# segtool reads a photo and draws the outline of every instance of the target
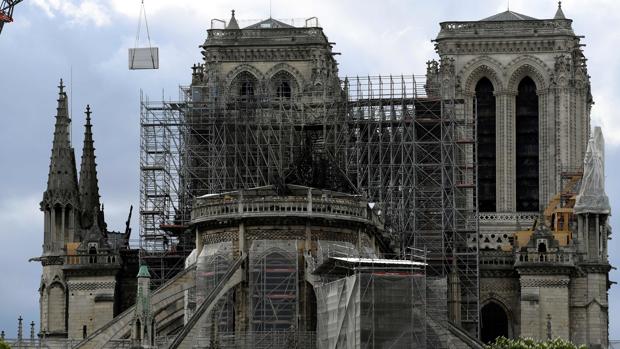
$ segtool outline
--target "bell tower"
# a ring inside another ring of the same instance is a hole
[[[44,234],[43,253],[41,259],[43,269],[40,290],[41,333],[48,337],[66,337],[67,331],[67,287],[62,267],[66,253],[67,244],[79,241],[79,213],[79,195],[74,150],[71,144],[70,133],[71,120],[68,113],[68,98],[61,78],[59,88],[59,93],[54,134],[47,185],[40,208],[44,213]]]

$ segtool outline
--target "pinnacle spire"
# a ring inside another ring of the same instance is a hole
[[[561,5],[562,2],[560,1],[558,1],[558,8],[554,16],[554,19],[566,19],[566,18],[562,10]]]
[[[83,216],[83,220],[82,224],[85,229],[93,224],[95,219],[100,220],[100,200],[95,157],[95,151],[92,131],[91,116],[92,113],[89,105],[87,105],[85,113],[86,117],[84,136],[84,141],[82,153],[79,182],[79,190],[81,201],[81,209]]]
[[[235,16],[235,11],[234,8],[231,12],[231,18],[226,28],[227,29],[240,29],[236,19]]]
[[[57,109],[52,147],[49,170],[47,188],[44,198],[52,200],[52,196],[69,194],[71,196],[77,193],[77,176],[75,164],[75,157],[70,138],[70,130],[71,120],[68,113],[68,100],[62,79],[60,79]]]

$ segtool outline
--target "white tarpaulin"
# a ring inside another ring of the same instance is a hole
[[[609,200],[605,192],[604,183],[605,179],[604,172],[604,139],[600,127],[595,127],[592,135],[589,141],[584,160],[583,179],[582,177],[579,193],[576,198],[574,209],[575,214],[586,213],[609,214],[610,210]]]

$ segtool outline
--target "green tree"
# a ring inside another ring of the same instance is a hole
[[[587,349],[585,345],[577,346],[565,340],[558,338],[553,340],[543,341],[537,341],[530,338],[508,339],[504,337],[499,337],[492,343],[485,346],[485,349]]]
[[[0,341],[0,349],[11,349],[11,347],[5,342],[1,340]]]

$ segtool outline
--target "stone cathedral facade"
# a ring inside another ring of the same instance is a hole
[[[608,224],[609,208],[602,178],[593,187],[587,184],[591,176],[602,176],[603,142],[600,128],[590,129],[590,111],[593,103],[588,72],[580,38],[572,29],[572,20],[566,18],[560,4],[553,19],[539,20],[528,16],[508,11],[474,22],[444,22],[435,41],[437,52],[442,60],[451,61],[456,75],[456,93],[465,100],[466,112],[477,112],[477,141],[479,235],[470,237],[470,243],[479,245],[480,276],[481,340],[488,341],[499,335],[545,338],[558,336],[592,348],[606,348],[608,343],[608,272],[607,241],[611,232]],[[433,76],[436,65],[431,62],[428,73]],[[586,197],[600,197],[591,201]]]
[[[284,321],[276,315],[271,331],[299,330],[309,332],[308,344],[321,326],[316,307],[318,286],[312,283],[297,285],[299,274],[310,280],[316,265],[307,262],[323,236],[324,241],[362,245],[360,237],[342,237],[365,231],[344,219],[347,210],[316,221],[330,226],[316,230],[306,221],[295,237],[287,227],[297,223],[295,214],[271,214],[253,221],[255,225],[268,225],[268,229],[252,231],[245,224],[250,211],[244,211],[241,204],[214,214],[210,201],[227,206],[236,194],[242,200],[264,201],[266,195],[280,200],[284,192],[304,191],[297,201],[310,200],[303,210],[312,211],[313,200],[349,196],[325,190],[337,181],[338,171],[329,157],[329,140],[343,135],[345,116],[337,107],[347,85],[339,80],[337,64],[329,43],[318,23],[302,30],[272,19],[242,29],[234,17],[202,46],[204,62],[193,67],[191,92],[193,100],[214,100],[227,117],[249,116],[254,111],[237,107],[257,99],[258,90],[270,91],[280,106],[302,90],[307,93],[305,112],[310,121],[329,114],[331,128],[310,128],[308,140],[286,139],[296,152],[318,150],[308,163],[294,163],[297,172],[290,176],[308,186],[285,187],[291,183],[272,183],[275,189],[262,182],[266,178],[273,181],[271,168],[246,163],[237,177],[255,184],[253,191],[244,192],[235,176],[227,173],[225,160],[220,167],[197,164],[194,174],[216,178],[196,196],[209,194],[196,201],[192,214],[197,249],[187,258],[185,269],[161,287],[151,291],[148,286],[151,277],[145,265],[138,272],[137,251],[129,249],[129,228],[123,233],[108,231],[98,189],[90,109],[86,111],[85,138],[79,175],[69,134],[67,96],[61,81],[48,183],[40,207],[44,214],[43,268],[40,290],[41,336],[83,341],[76,347],[97,348],[126,342],[137,347],[154,347],[158,336],[172,339],[171,347],[187,347],[194,337],[213,344],[219,330],[231,327],[231,333],[261,331],[244,302],[249,301],[248,280],[258,280],[261,272],[290,273],[295,296],[281,294],[279,299],[294,299],[286,304],[290,316]],[[473,152],[458,155],[476,159],[476,197],[466,197],[464,205],[477,206],[478,232],[467,236],[468,247],[478,252],[478,299],[466,299],[455,271],[428,289],[439,294],[441,307],[427,310],[445,315],[446,321],[430,316],[443,342],[435,346],[426,338],[421,341],[429,347],[480,348],[497,337],[532,337],[538,339],[561,337],[590,348],[608,348],[608,289],[610,288],[607,243],[612,231],[609,225],[610,208],[604,187],[604,141],[600,127],[591,129],[590,112],[593,101],[581,37],[574,32],[560,5],[552,19],[538,19],[509,10],[478,21],[444,22],[434,42],[439,61],[428,61],[426,86],[452,90],[454,100],[462,101],[464,120],[474,119],[477,138]],[[252,241],[280,240],[281,258],[295,262],[295,268],[256,268],[254,277],[245,268],[266,263]],[[376,224],[375,209],[361,204],[369,218],[361,222],[381,227],[363,236],[374,257],[396,251],[391,236],[383,236],[383,222]],[[461,304],[479,304],[479,317],[465,325]],[[219,298],[235,286],[239,292],[220,302],[226,316],[207,315]],[[209,147],[202,154],[205,158],[226,159],[224,150]],[[201,280],[215,274],[232,278],[228,282]],[[208,293],[220,282],[228,289],[220,295]],[[232,259],[216,264],[220,247]],[[347,338],[335,338],[347,347],[363,347]],[[247,212],[238,222],[226,215]],[[320,137],[324,129],[329,129],[328,137]],[[187,113],[188,122],[198,116]],[[212,298],[213,305],[200,302]],[[188,186],[198,185],[186,178]]]

